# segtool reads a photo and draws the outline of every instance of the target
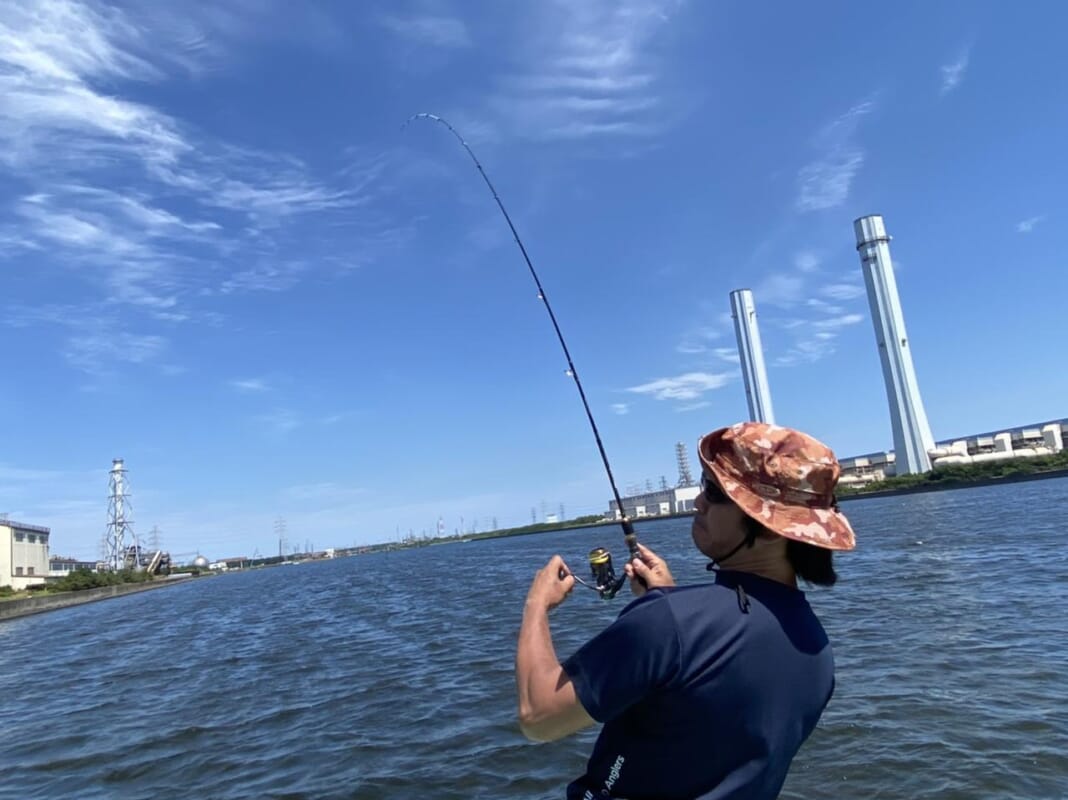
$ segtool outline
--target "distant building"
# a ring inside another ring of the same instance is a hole
[[[49,575],[53,577],[63,577],[77,570],[87,570],[95,572],[100,568],[101,563],[94,561],[82,561],[77,559],[59,556],[52,556],[49,560]]]
[[[933,469],[954,464],[975,463],[1013,458],[1028,458],[1062,452],[1064,439],[1068,437],[1068,418],[994,432],[980,433],[936,443],[928,452]],[[839,459],[842,469],[841,484],[849,486],[862,486],[897,474],[895,453],[891,451]]]
[[[621,498],[626,515],[629,519],[634,519],[692,512],[694,500],[701,491],[699,486],[684,486],[653,491]],[[620,514],[616,503],[614,499],[609,502],[608,517],[619,520]]]
[[[242,569],[251,565],[251,559],[245,555],[240,557],[236,557],[220,559],[209,564],[209,569],[217,571],[224,571]]]
[[[0,520],[0,585],[6,585],[18,590],[45,582],[49,574],[49,528],[6,520]]]

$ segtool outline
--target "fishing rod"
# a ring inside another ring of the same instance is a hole
[[[525,247],[501,199],[484,168],[467,142],[451,124],[440,116],[424,112],[413,115],[405,123],[405,127],[415,120],[427,120],[441,124],[454,136],[470,157],[491,193],[511,232],[538,290],[538,299],[543,302],[567,362],[567,375],[573,379],[595,439],[621,518],[621,525],[630,560],[639,558],[637,537],[632,524],[626,515],[601,438],[576,369],[561,330],[543,287]],[[588,560],[595,585],[590,585],[576,576],[576,580],[581,584],[597,590],[603,599],[614,597],[625,581],[625,575],[615,576],[610,553],[606,548],[598,547],[589,553]],[[560,578],[566,577],[566,573],[561,567]]]

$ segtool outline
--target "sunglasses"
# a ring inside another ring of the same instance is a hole
[[[704,499],[708,504],[725,504],[733,502],[723,491],[717,483],[702,473],[701,480],[701,487]]]

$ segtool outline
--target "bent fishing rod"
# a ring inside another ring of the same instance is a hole
[[[582,385],[565,340],[546,293],[518,232],[499,195],[482,165],[467,142],[451,124],[440,116],[424,112],[413,115],[405,122],[405,126],[416,120],[427,120],[441,124],[452,134],[468,154],[492,195],[510,230],[538,290],[538,299],[543,302],[567,362],[567,375],[573,379],[589,423],[621,517],[620,521],[630,560],[639,557],[637,537],[632,524],[627,516],[617,488],[606,452]],[[615,576],[609,551],[605,548],[599,547],[589,552],[588,559],[594,586],[574,576],[579,583],[596,590],[604,600],[614,597],[625,581],[625,575]],[[561,580],[567,574],[561,569]]]

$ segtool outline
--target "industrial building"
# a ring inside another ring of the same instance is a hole
[[[53,556],[49,560],[49,575],[52,577],[64,577],[77,570],[88,570],[92,572],[103,571],[104,567],[104,563],[97,561],[84,561],[69,557]]]
[[[622,498],[624,509],[628,518],[633,519],[690,512],[694,510],[694,501],[701,490],[698,486],[668,488]],[[612,499],[609,509],[609,518],[620,519],[618,505]]]
[[[627,518],[632,519],[692,512],[694,507],[693,503],[701,488],[693,480],[685,444],[680,442],[675,445],[676,458],[679,476],[678,481],[675,487],[662,486],[662,488],[634,494],[621,498],[624,512]],[[607,517],[611,519],[620,519],[620,507],[613,498],[609,503]]]
[[[1064,439],[1068,437],[1068,418],[995,432],[989,432],[938,442],[927,452],[933,469],[948,465],[1050,455],[1062,451]],[[898,474],[896,454],[892,451],[867,454],[839,460],[842,469],[841,484],[857,487]]]
[[[49,548],[50,528],[27,524],[4,519],[0,521],[0,586],[9,586],[18,591],[29,586],[44,583],[49,573]]]

